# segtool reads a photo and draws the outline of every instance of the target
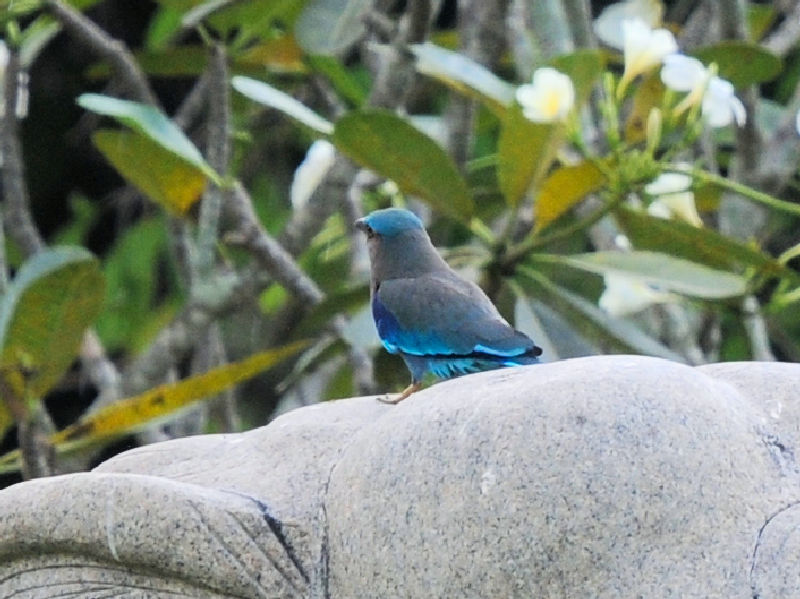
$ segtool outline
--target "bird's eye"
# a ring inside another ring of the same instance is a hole
[[[373,238],[377,235],[375,231],[370,227],[367,227],[365,231],[368,239],[372,239]]]

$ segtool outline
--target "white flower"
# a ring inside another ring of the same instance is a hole
[[[697,211],[693,193],[689,190],[692,180],[688,175],[677,173],[664,173],[644,188],[645,192],[654,197],[647,209],[648,214],[656,217],[665,219],[676,218],[684,221],[696,227],[702,227],[703,223]]]
[[[538,68],[534,73],[531,84],[521,85],[516,92],[516,98],[523,110],[524,116],[533,122],[548,123],[565,120],[575,102],[575,93],[573,83],[568,76],[550,67]]]
[[[638,312],[654,304],[667,302],[672,300],[673,296],[657,289],[636,277],[617,273],[608,273],[603,276],[605,285],[605,289],[599,298],[598,306],[613,316],[619,317]]]
[[[609,5],[605,8],[594,22],[593,27],[596,35],[603,43],[619,50],[624,49],[624,41],[622,25],[624,21],[638,18],[651,27],[656,27],[661,21],[663,6],[659,0],[626,0]]]
[[[332,166],[335,158],[335,149],[332,143],[325,140],[316,140],[310,147],[304,159],[295,171],[290,192],[292,206],[296,211],[304,206]]]
[[[746,113],[743,104],[734,94],[734,89],[731,83],[713,74],[697,59],[680,54],[673,54],[665,58],[661,73],[662,82],[670,89],[689,93],[674,109],[679,115],[690,107],[701,103],[703,116],[712,128],[726,126],[734,121],[740,126],[746,123]]]
[[[677,52],[678,48],[677,43],[672,33],[665,29],[653,29],[640,18],[624,20],[622,24],[624,47],[624,66],[623,81],[628,82],[637,76],[660,64],[666,56]]]
[[[709,82],[706,92],[703,98],[702,108],[703,114],[711,127],[721,127],[729,125],[733,120],[739,126],[743,126],[746,122],[746,113],[744,105],[734,94],[734,87],[729,81],[713,76]]]
[[[697,59],[679,53],[675,53],[665,57],[661,71],[662,82],[670,89],[681,92],[690,92],[690,96],[694,94],[697,102],[701,98],[710,77],[708,69]]]
[[[691,176],[680,173],[662,173],[653,181],[644,187],[645,192],[654,196],[680,192],[688,190],[692,182]]]

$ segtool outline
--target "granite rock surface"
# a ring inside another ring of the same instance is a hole
[[[800,364],[726,363],[693,368],[659,359],[633,356],[605,356],[490,372],[439,383],[393,407],[369,398],[352,398],[295,410],[260,429],[240,434],[200,436],[147,446],[116,456],[91,472],[25,482],[0,492],[0,597],[32,598],[79,597],[317,598],[398,597],[742,598],[774,599],[800,596],[800,469],[796,461],[800,438]]]

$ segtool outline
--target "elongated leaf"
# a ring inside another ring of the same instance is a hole
[[[234,76],[231,83],[235,89],[252,100],[269,107],[279,110],[300,123],[324,135],[330,135],[334,129],[333,124],[291,96],[263,82],[244,76]]]
[[[577,165],[562,167],[552,172],[543,182],[534,207],[535,211],[535,230],[540,230],[544,228],[582,200],[587,195],[602,188],[606,182],[606,178],[596,165],[589,161],[585,161]]]
[[[110,438],[130,433],[151,425],[202,399],[216,394],[233,385],[250,378],[272,367],[297,353],[307,346],[307,341],[298,341],[282,347],[261,352],[239,361],[221,366],[199,375],[193,376],[178,382],[161,385],[136,396],[120,400],[85,417],[75,424],[53,435],[52,442],[62,450],[73,448],[78,445],[92,444]]]
[[[91,137],[96,146],[123,177],[151,199],[175,215],[184,216],[200,197],[206,185],[206,177],[199,168],[168,151],[148,137],[133,131],[99,130]]]
[[[535,123],[526,118],[518,105],[514,104],[507,112],[502,127],[498,144],[498,183],[509,205],[516,206],[530,189],[536,187],[549,169],[564,135],[564,128],[562,124]]]
[[[371,0],[310,0],[297,20],[295,27],[295,35],[301,47],[309,54],[334,56],[345,50],[359,39],[365,32],[365,23],[363,17],[369,10],[371,6]]]
[[[430,43],[409,46],[417,60],[416,67],[420,73],[433,77],[457,92],[480,100],[498,116],[502,117],[513,102],[515,90],[514,86],[504,81],[483,66],[464,55]]]
[[[178,156],[190,164],[196,167],[217,184],[221,182],[220,178],[205,161],[197,148],[173,122],[157,108],[137,102],[129,101],[98,94],[82,94],[78,99],[78,104],[85,109],[114,118],[123,124],[148,137],[168,151]]]
[[[663,289],[702,298],[713,299],[741,296],[746,292],[746,280],[741,276],[656,252],[641,251],[625,252],[608,251],[569,256],[553,256],[554,259],[564,264],[601,275],[612,274],[622,274],[634,277]]]
[[[332,140],[341,151],[360,164],[394,181],[403,192],[418,196],[433,208],[461,221],[468,221],[473,211],[473,202],[466,184],[453,161],[438,144],[399,116],[387,110],[359,110],[349,113],[337,121]]]
[[[2,298],[0,309],[0,342],[2,346],[2,356],[0,365],[9,383],[20,397],[39,399],[56,384],[75,358],[84,332],[100,311],[104,295],[104,282],[96,258],[84,248],[63,246],[43,251],[24,263]],[[20,376],[23,369],[26,376]]]
[[[524,266],[517,269],[518,274],[515,279],[525,291],[538,299],[562,316],[579,334],[592,342],[605,345],[613,351],[651,355],[665,358],[679,362],[685,362],[684,358],[646,334],[630,322],[614,318],[586,299],[551,282],[530,267]]]
[[[730,81],[737,88],[743,88],[751,84],[762,83],[773,80],[782,71],[783,67],[781,59],[760,45],[745,41],[731,40],[726,40],[713,45],[695,49],[692,54],[706,64],[713,62],[718,65],[718,72],[721,77]]]
[[[29,25],[24,30],[19,50],[20,64],[27,69],[29,69],[40,53],[58,33],[61,29],[61,25],[54,21],[52,17],[48,15],[40,15]]]
[[[304,341],[299,341],[288,345],[256,354],[238,362],[231,363],[179,382],[162,385],[136,396],[120,400],[84,417],[76,423],[52,435],[50,441],[59,453],[71,452],[89,446],[99,445],[111,439],[138,431],[168,419],[180,411],[205,398],[214,395],[231,386],[254,376],[272,367],[300,351],[308,344]],[[0,457],[0,474],[20,470],[20,450],[14,450]]]
[[[680,221],[655,218],[643,212],[621,207],[615,214],[618,222],[636,249],[656,251],[702,264],[721,270],[740,271],[747,267],[754,267],[764,275],[779,276],[795,276],[791,271],[763,252],[753,247],[737,242],[709,229],[701,229]]]
[[[325,56],[307,56],[306,60],[312,69],[326,77],[341,98],[349,102],[352,107],[361,107],[364,103],[368,95],[368,91],[365,86],[352,75],[345,67],[340,60]]]

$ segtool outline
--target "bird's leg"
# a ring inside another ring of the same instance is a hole
[[[394,405],[397,404],[405,399],[415,392],[422,388],[422,382],[412,382],[409,386],[405,388],[399,396],[395,398],[392,398],[388,396],[384,397],[379,397],[378,400],[383,403]]]

